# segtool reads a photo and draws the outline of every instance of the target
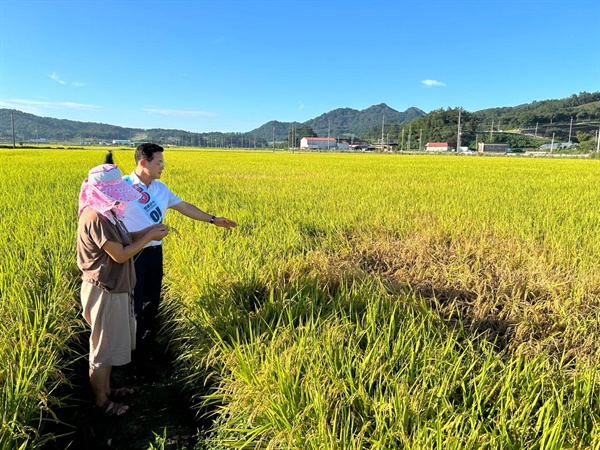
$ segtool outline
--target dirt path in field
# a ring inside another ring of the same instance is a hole
[[[148,449],[152,443],[159,448],[184,450],[192,450],[196,444],[198,430],[208,425],[195,419],[195,412],[191,409],[188,400],[178,391],[171,362],[162,354],[150,362],[144,376],[135,375],[128,366],[113,368],[112,379],[113,387],[135,387],[138,391],[132,396],[121,402],[131,406],[127,413],[118,417],[107,417],[97,412],[93,405],[93,398],[86,375],[87,362],[77,363],[77,373],[73,373],[73,382],[71,407],[62,409],[58,412],[60,420],[66,423],[69,427],[63,425],[52,431],[56,434],[63,433],[69,434],[47,445],[43,450],[86,449],[94,450],[117,449],[131,450]],[[163,447],[159,446],[155,434],[162,437],[166,428],[166,440]]]

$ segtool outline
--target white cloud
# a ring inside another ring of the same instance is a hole
[[[77,87],[81,87],[86,85],[85,83],[78,81],[76,81],[68,83],[59,77],[59,76],[56,72],[52,72],[54,73],[48,74],[48,77],[60,84],[65,85],[69,84],[72,86]]]
[[[153,114],[157,114],[169,116],[188,117],[212,117],[218,115],[211,112],[188,110],[174,110],[168,109],[146,108],[142,108],[142,111]]]
[[[54,73],[48,75],[49,77],[60,84],[65,85],[66,83],[66,82],[60,79],[56,72],[52,72]]]
[[[435,80],[428,79],[426,80],[421,81],[422,84],[428,87],[437,86],[445,86],[446,84],[442,82]]]
[[[73,108],[71,109],[88,110],[95,110],[99,109],[99,107],[95,105],[90,105],[71,102],[62,102],[60,103],[56,103],[55,105],[62,107]]]
[[[31,100],[21,99],[0,100],[0,108],[16,109],[25,112],[38,115],[42,114],[46,111],[50,110],[63,109],[88,110],[97,110],[101,108],[96,105],[84,104],[72,102],[51,102]]]

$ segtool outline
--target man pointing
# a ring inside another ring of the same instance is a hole
[[[169,207],[192,219],[227,228],[237,227],[236,223],[229,219],[212,215],[183,200],[171,192],[169,188],[159,180],[165,167],[164,150],[161,146],[151,143],[142,143],[135,150],[136,169],[123,179],[143,195],[138,201],[127,204],[125,214],[124,222],[129,232],[135,232],[162,221]],[[136,349],[133,356],[134,363],[142,364],[152,354],[156,333],[157,321],[163,274],[163,254],[161,241],[150,241],[135,258],[135,269],[137,281],[134,291],[134,308],[137,321],[136,338]]]

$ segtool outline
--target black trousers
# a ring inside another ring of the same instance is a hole
[[[137,281],[134,290],[134,309],[137,323],[136,332],[136,350],[137,356],[145,355],[152,350],[157,330],[157,317],[161,295],[161,291],[163,274],[163,254],[162,245],[154,247],[146,247],[135,257],[134,262]]]

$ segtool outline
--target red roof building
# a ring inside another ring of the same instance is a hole
[[[327,149],[337,149],[337,140],[333,138],[309,137],[303,137],[300,142],[300,149],[316,149],[320,150]]]
[[[455,151],[456,149],[457,144],[452,142],[427,142],[425,150],[428,151]]]

